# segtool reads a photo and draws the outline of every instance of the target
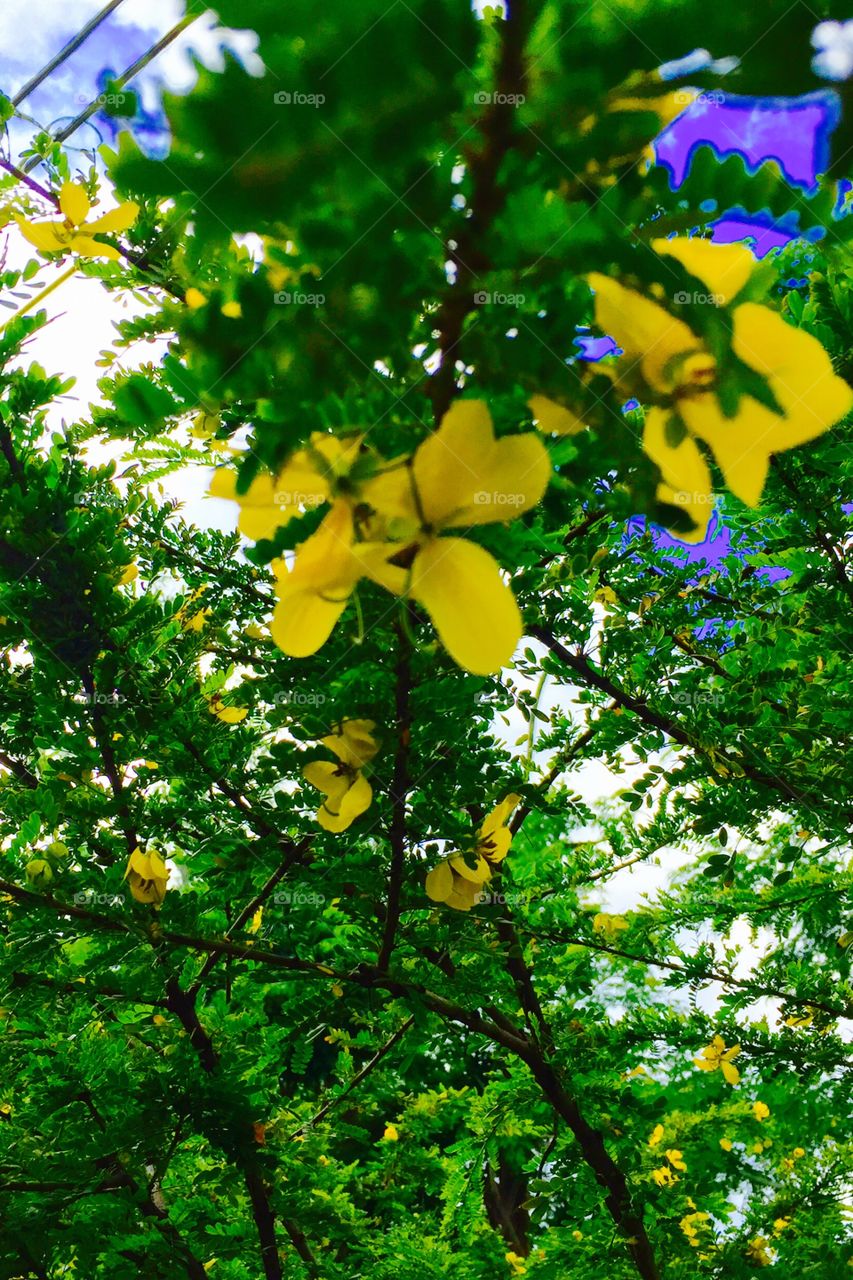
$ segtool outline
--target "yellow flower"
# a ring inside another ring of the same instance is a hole
[[[740,1078],[739,1070],[733,1065],[732,1060],[740,1051],[740,1046],[736,1045],[727,1049],[725,1042],[721,1036],[716,1035],[708,1046],[702,1050],[701,1057],[694,1059],[695,1065],[703,1070],[711,1072],[721,1070],[726,1081],[731,1085],[736,1085]]]
[[[137,578],[139,572],[138,567],[134,561],[126,566],[118,579],[118,585],[127,585]]]
[[[853,407],[853,391],[835,372],[826,351],[814,337],[787,324],[777,312],[749,300],[733,307],[733,354],[765,378],[782,412],[778,415],[748,395],[741,396],[734,418],[725,418],[717,394],[717,362],[687,325],[650,299],[596,272],[588,279],[595,291],[596,323],[617,340],[625,353],[616,373],[636,371],[659,403],[647,412],[643,446],[662,472],[658,499],[684,508],[699,527],[684,540],[698,540],[704,535],[712,502],[710,471],[696,441],[708,446],[733,493],[751,507],[759,502],[772,454],[811,441],[843,417]],[[708,304],[723,307],[735,299],[751,276],[755,261],[746,246],[715,244],[704,239],[677,238],[652,242],[659,255],[673,257],[709,289]]]
[[[724,1151],[729,1152],[733,1149],[733,1144],[731,1140],[727,1138],[722,1138],[718,1141],[720,1146]]]
[[[806,1154],[805,1150],[801,1147],[795,1147],[792,1152],[792,1156],[796,1159],[803,1158]]]
[[[672,1167],[680,1171],[686,1171],[687,1166],[683,1159],[682,1151],[675,1149],[667,1149],[665,1153],[667,1159]]]
[[[445,859],[428,873],[425,884],[427,895],[432,901],[442,902],[456,910],[470,910],[480,898],[484,884],[490,880],[496,865],[504,859],[509,851],[512,834],[507,824],[520,799],[517,794],[510,794],[491,811],[480,827],[471,857],[467,861],[463,855],[457,854]]]
[[[524,1257],[512,1251],[505,1252],[505,1259],[510,1266],[514,1276],[519,1276],[524,1274],[526,1269],[526,1263]]]
[[[666,1164],[652,1171],[651,1176],[658,1187],[671,1187],[679,1180],[677,1176],[673,1174],[671,1170]]]
[[[223,705],[220,695],[215,695],[208,701],[208,708],[210,712],[223,722],[227,724],[235,724],[241,722],[248,714],[248,709],[244,707],[230,706]]]
[[[200,632],[205,626],[212,612],[211,608],[206,607],[201,609],[186,620],[183,625],[184,631],[196,632]]]
[[[385,1127],[382,1140],[395,1142],[399,1140],[399,1134],[395,1125],[389,1123]]]
[[[764,1103],[760,1101],[754,1101],[752,1109],[757,1121],[762,1121],[768,1117],[770,1113],[769,1107]]]
[[[315,761],[303,767],[303,778],[325,794],[317,814],[318,823],[327,831],[340,832],[348,828],[354,820],[368,809],[372,801],[372,788],[360,770],[376,756],[379,746],[372,734],[375,725],[374,721],[353,719],[342,722],[335,732],[320,741],[337,756],[337,762]]]
[[[254,540],[273,538],[277,529],[303,510],[320,506],[334,498],[356,460],[361,447],[361,437],[338,437],[325,433],[314,433],[305,447],[295,452],[275,477],[268,471],[259,472],[244,493],[237,493],[237,471],[230,467],[223,467],[214,472],[209,491],[210,496],[235,501],[240,507],[237,528],[247,537]]]
[[[696,1211],[686,1215],[681,1219],[679,1224],[681,1229],[687,1238],[691,1246],[697,1247],[699,1243],[698,1236],[699,1230],[709,1218],[709,1213],[702,1211]]]
[[[759,1266],[767,1266],[771,1265],[773,1260],[766,1247],[768,1243],[764,1237],[757,1236],[750,1241],[746,1251],[749,1261]]]
[[[89,199],[82,185],[67,181],[60,188],[59,199],[60,210],[64,216],[62,221],[38,222],[17,218],[18,227],[27,241],[43,253],[74,252],[84,257],[101,257],[116,261],[120,256],[118,250],[111,245],[99,242],[92,237],[98,234],[126,231],[136,220],[140,208],[133,202],[126,202],[90,222],[86,221],[91,207]]]
[[[204,307],[207,303],[207,298],[197,287],[191,286],[186,290],[185,297],[186,305],[192,310],[196,310]]]
[[[124,878],[128,880],[131,893],[134,899],[142,903],[158,905],[163,902],[166,894],[169,871],[159,853],[154,848],[145,853],[138,847],[130,856]]]
[[[664,1132],[664,1127],[658,1123],[653,1130],[648,1140],[648,1146],[653,1148],[657,1146],[663,1138]]]
[[[616,941],[620,933],[630,928],[629,922],[622,915],[600,912],[595,915],[592,925],[593,932],[602,935],[610,942]]]
[[[427,610],[446,649],[457,664],[476,674],[491,674],[508,662],[523,632],[519,610],[494,558],[477,544],[458,537],[444,536],[446,530],[508,520],[536,506],[546,489],[550,473],[549,454],[533,432],[496,440],[487,406],[481,401],[457,401],[448,411],[437,430],[420,445],[411,459],[401,460],[366,483],[362,495],[388,522],[389,531],[397,542],[366,544],[359,554],[367,574],[394,593],[409,595]]]

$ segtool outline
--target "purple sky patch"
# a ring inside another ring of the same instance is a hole
[[[757,98],[749,96],[726,95],[723,102],[714,101],[709,94],[701,96],[664,130],[655,143],[658,160],[670,170],[675,189],[684,182],[694,150],[709,143],[720,156],[739,153],[752,169],[768,159],[776,159],[790,182],[814,190],[817,176],[826,170],[829,159],[829,135],[838,123],[840,110],[838,95],[833,90],[821,90],[798,98]]]

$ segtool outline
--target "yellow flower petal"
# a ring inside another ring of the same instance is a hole
[[[758,504],[768,470],[770,455],[804,443],[823,433],[853,408],[853,393],[847,383],[834,373],[828,354],[813,336],[788,324],[778,313],[757,304],[746,303],[735,309],[733,347],[740,359],[765,376],[783,412],[781,417],[748,396],[742,397],[735,418],[725,419],[713,394],[685,398],[680,405],[683,419],[691,432],[708,443],[732,492],[750,507]]]
[[[532,431],[494,441],[482,459],[472,502],[446,521],[446,527],[457,527],[509,520],[537,505],[545,493],[551,474],[550,458],[540,439]]]
[[[221,706],[214,710],[214,714],[223,722],[229,724],[235,724],[241,722],[248,714],[248,708],[229,706]]]
[[[27,241],[42,252],[68,251],[68,235],[62,235],[61,225],[54,222],[46,222],[34,223],[18,218],[16,222],[21,233]]]
[[[453,890],[453,875],[448,861],[442,861],[428,873],[425,882],[426,895],[433,901],[438,902],[446,902]]]
[[[339,811],[335,814],[329,798],[318,814],[320,825],[331,831],[340,831],[346,829],[352,822],[369,808],[372,802],[372,788],[368,781],[359,773],[352,781],[341,801]]]
[[[290,592],[285,600],[276,607],[270,625],[270,633],[275,643],[284,653],[294,657],[306,657],[318,651],[328,639],[348,602],[350,594],[336,599],[324,597],[308,586],[305,590]]]
[[[510,793],[494,807],[484,820],[479,831],[480,836],[485,838],[496,832],[506,824],[521,798],[517,793]]]
[[[86,231],[93,234],[113,233],[122,232],[130,228],[135,222],[139,213],[139,206],[134,202],[128,201],[122,203],[115,208],[99,216],[86,224]]]
[[[70,242],[69,247],[72,251],[84,257],[101,258],[113,261],[119,260],[121,256],[118,250],[110,245],[100,243],[87,234],[74,234]]]
[[[456,910],[470,911],[480,897],[482,889],[480,885],[460,877],[454,875],[453,890],[446,900],[446,905]]]
[[[489,454],[495,443],[489,412],[485,402],[477,400],[454,401],[444,416],[438,429],[421,444],[415,454],[412,469],[421,510],[429,526],[440,528],[457,513],[471,505],[472,496],[480,487],[480,472],[483,459]]]
[[[207,304],[207,297],[197,288],[192,286],[186,290],[184,299],[188,307],[192,310],[198,310]]]
[[[303,767],[302,774],[306,781],[320,790],[331,799],[333,808],[337,810],[343,797],[350,785],[350,779],[337,763],[329,761],[314,761]]]
[[[546,433],[561,435],[575,435],[587,429],[587,425],[570,410],[551,399],[540,394],[535,394],[526,401],[539,429]]]
[[[726,1061],[722,1061],[720,1065],[724,1079],[731,1085],[736,1085],[740,1079],[740,1074],[738,1069],[730,1062]]]
[[[288,571],[285,565],[277,574],[277,592],[280,602],[274,613],[270,630],[276,644],[291,656],[300,657],[314,653],[324,644],[345,608],[362,568],[352,551],[353,527],[352,514],[346,502],[336,502],[314,534],[298,547],[293,569]]]
[[[477,885],[481,885],[491,878],[491,869],[487,861],[479,856],[473,869],[460,854],[449,858],[450,867],[461,877]]]
[[[478,848],[483,855],[487,857],[490,862],[495,863],[502,861],[508,854],[512,838],[512,834],[508,828],[504,826],[492,829],[486,836],[481,834],[478,843]]]
[[[130,855],[124,878],[128,880],[131,893],[134,899],[142,903],[158,905],[163,902],[167,889],[167,883],[170,872],[159,853],[153,849],[146,853],[138,848]]]
[[[509,661],[522,633],[521,617],[512,593],[501,578],[499,567],[491,555],[480,547],[463,539],[447,537],[431,540],[416,556],[412,568],[411,593],[427,610],[445,647],[458,665],[475,674],[485,675],[494,673]]]
[[[60,189],[59,198],[60,209],[64,216],[75,226],[79,226],[84,223],[91,207],[89,199],[84,188],[80,185],[66,180]]]
[[[652,242],[652,248],[659,254],[675,258],[692,275],[705,284],[717,305],[726,305],[737,295],[747,282],[756,265],[755,259],[749,248],[741,244],[722,244],[696,237],[691,238],[678,236],[672,239],[657,239]]]
[[[686,434],[677,446],[668,444],[666,426],[668,413],[655,406],[647,412],[644,426],[643,447],[648,456],[661,469],[662,481],[656,494],[660,501],[682,508],[694,522],[695,528],[689,535],[678,531],[675,536],[684,540],[701,541],[705,534],[713,507],[712,483],[710,470],[695,440]]]
[[[365,719],[349,719],[342,722],[338,731],[321,739],[322,743],[336,755],[343,763],[360,768],[374,758],[380,747],[372,733],[376,726],[374,721]]]
[[[674,362],[692,352],[701,351],[701,343],[684,322],[671,315],[656,303],[616,281],[597,273],[591,273],[587,278],[595,293],[595,316],[597,325],[605,332],[613,336],[623,350],[622,362],[631,366],[640,363],[646,382],[660,392],[672,391],[674,383]]]

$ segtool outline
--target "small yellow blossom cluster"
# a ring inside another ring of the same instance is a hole
[[[248,538],[272,538],[277,528],[304,511],[329,503],[329,509],[316,531],[297,547],[292,565],[280,561],[276,568],[277,605],[270,629],[276,644],[289,656],[304,657],[317,652],[330,636],[361,578],[370,579],[395,595],[415,601],[426,610],[452,659],[475,674],[491,674],[509,661],[522,633],[521,617],[513,595],[493,557],[478,544],[449,532],[507,520],[538,505],[552,472],[547,450],[533,431],[496,439],[485,402],[465,399],[451,406],[438,428],[411,454],[387,462],[368,452],[360,435],[338,437],[316,432],[285,464],[277,476],[260,473],[243,494],[237,491],[237,472],[227,467],[215,472],[210,495],[235,500],[241,508],[237,526]]]
[[[692,1200],[689,1204],[693,1211],[685,1215],[680,1221],[679,1225],[686,1237],[691,1247],[698,1248],[700,1244],[700,1238],[702,1231],[706,1229],[706,1224],[711,1217],[707,1212],[696,1210]]]
[[[509,851],[512,835],[508,825],[511,816],[521,797],[515,794],[510,794],[493,809],[481,825],[472,851],[467,854],[455,854],[445,859],[429,872],[426,878],[426,893],[433,901],[440,902],[457,910],[469,911],[481,898],[484,886],[490,879]]]
[[[325,795],[317,813],[317,819],[321,827],[330,832],[341,832],[347,829],[353,821],[368,809],[372,801],[372,788],[362,771],[379,751],[379,745],[373,735],[375,722],[363,719],[344,720],[330,735],[320,740],[336,757],[336,761],[313,761],[303,768],[303,778]]]
[[[691,533],[677,535],[687,541],[702,541],[712,509],[711,473],[701,444],[711,453],[732,492],[748,506],[758,505],[772,455],[812,440],[844,417],[853,406],[853,391],[834,371],[827,352],[815,337],[788,324],[777,311],[751,300],[737,301],[754,274],[755,260],[746,245],[714,243],[700,238],[676,237],[653,241],[652,248],[664,259],[674,259],[707,290],[707,305],[731,308],[732,348],[736,357],[765,380],[781,412],[777,413],[748,394],[741,396],[734,416],[726,417],[719,394],[717,361],[702,340],[683,322],[654,300],[598,272],[588,276],[595,293],[595,316],[598,326],[617,341],[623,353],[617,362],[598,367],[613,376],[619,389],[652,405],[645,413],[643,448],[662,473],[656,496],[660,501],[683,509],[696,526]]]
[[[600,912],[595,915],[592,924],[593,932],[604,937],[608,943],[612,943],[618,940],[620,934],[630,928],[629,922],[622,915]]]
[[[762,1267],[773,1265],[774,1253],[768,1250],[769,1241],[764,1237],[758,1235],[749,1242],[746,1251],[746,1255],[750,1263]]]
[[[666,1163],[653,1170],[651,1174],[652,1180],[660,1187],[670,1187],[680,1180],[674,1171],[685,1172],[687,1167],[681,1150],[673,1148],[665,1151]]]

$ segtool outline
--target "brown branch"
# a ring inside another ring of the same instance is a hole
[[[627,692],[597,668],[582,654],[572,652],[544,627],[536,626],[529,629],[529,634],[545,645],[555,657],[579,677],[582,683],[595,688],[613,698],[620,706],[636,715],[644,724],[657,729],[675,741],[702,756],[707,756],[708,748],[671,717],[653,708],[643,699]],[[767,774],[751,765],[743,756],[733,756],[718,750],[718,758],[734,772],[739,771],[752,782],[766,789],[777,792],[799,805],[814,808],[821,805],[823,797],[814,795],[778,776]]]
[[[351,1094],[360,1083],[370,1074],[405,1035],[414,1023],[414,1017],[410,1016],[385,1042],[372,1057],[355,1075],[345,1088],[322,1107],[313,1118],[300,1126],[289,1135],[288,1141],[291,1141],[319,1123],[347,1097]]]
[[[36,789],[40,783],[38,779],[21,761],[9,756],[5,751],[0,751],[0,764],[11,773],[29,789]]]
[[[515,143],[514,116],[517,101],[523,101],[526,85],[524,48],[530,18],[524,0],[514,0],[501,24],[501,48],[495,82],[496,90],[478,122],[482,145],[479,150],[471,150],[466,158],[472,186],[469,215],[446,251],[456,270],[456,278],[440,305],[435,326],[439,332],[439,366],[430,381],[429,392],[436,422],[440,422],[457,392],[455,368],[455,352],[462,337],[466,318],[475,307],[474,286],[478,277],[489,265],[483,246],[488,227],[504,205],[507,192],[499,183],[501,164]]]
[[[310,846],[312,837],[306,836],[288,852],[288,856],[283,860],[254,897],[242,909],[229,927],[228,934],[236,932],[244,926],[264,904],[293,865]],[[195,999],[205,979],[218,962],[219,955],[210,954],[203,964],[196,978],[188,990],[188,995]]]
[[[395,687],[395,719],[397,735],[397,745],[391,789],[392,817],[389,835],[391,854],[385,921],[382,943],[378,954],[377,967],[381,970],[387,970],[394,948],[401,909],[401,894],[405,868],[406,844],[406,808],[409,788],[410,714],[410,699],[412,683],[410,645],[401,622],[397,625],[398,651]]]
[[[608,1152],[601,1134],[585,1120],[576,1102],[564,1089],[554,1069],[546,1060],[539,1050],[532,1049],[521,1055],[551,1105],[568,1126],[579,1144],[584,1161],[591,1169],[599,1185],[605,1193],[605,1204],[614,1222],[622,1233],[639,1275],[645,1280],[660,1280],[660,1275],[641,1215],[634,1208],[626,1178]]]
[[[853,1019],[853,1005],[835,1006],[819,999],[801,996],[747,979],[740,979],[730,974],[709,969],[694,971],[683,965],[657,957],[633,953],[612,945],[566,934],[560,934],[524,927],[531,937],[542,938],[561,945],[574,945],[627,960],[664,969],[684,976],[686,982],[717,982],[725,986],[736,987],[756,996],[775,998],[788,1004],[810,1009],[819,1009],[835,1018]]]

